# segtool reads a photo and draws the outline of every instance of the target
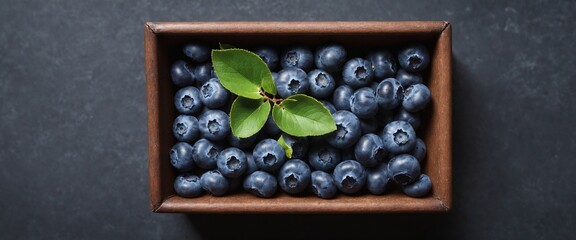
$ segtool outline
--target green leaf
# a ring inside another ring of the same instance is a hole
[[[241,97],[237,97],[231,106],[230,115],[230,123],[233,135],[239,138],[246,138],[251,136],[258,132],[264,125],[267,119],[271,109],[270,103],[264,99],[252,99]]]
[[[289,144],[286,143],[283,137],[283,133],[278,140],[279,145],[285,150],[285,153],[286,157],[291,158],[292,158],[293,149],[292,148]]]
[[[219,43],[220,50],[221,49],[228,49],[237,48],[234,46],[229,44],[223,43]]]
[[[298,94],[289,97],[283,101],[278,105],[274,105],[272,112],[273,119],[281,130],[290,135],[299,137],[306,136],[316,136],[325,134],[336,130],[336,125],[328,109],[325,108],[324,105],[317,100],[309,96],[302,94]]]
[[[274,86],[274,91],[270,91],[270,84],[271,82],[273,87],[273,81],[271,73],[267,66],[258,55],[243,49],[226,49],[222,50],[212,50],[212,61],[214,70],[222,85],[231,92],[239,96],[252,99],[261,99],[260,90],[262,87],[268,93],[276,94],[275,87]]]

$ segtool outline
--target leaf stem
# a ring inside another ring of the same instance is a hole
[[[279,105],[284,99],[281,98],[276,96],[277,95],[272,95],[268,93],[266,93],[261,87],[259,90],[259,94],[265,99],[275,104],[275,105]]]

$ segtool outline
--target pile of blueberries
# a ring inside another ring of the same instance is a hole
[[[425,143],[416,135],[421,123],[421,116],[431,101],[431,94],[422,77],[422,73],[430,64],[430,55],[425,45],[414,44],[395,49],[382,49],[351,57],[351,53],[341,44],[333,43],[312,47],[301,45],[280,48],[266,47],[249,49],[260,56],[272,72],[279,96],[283,98],[296,94],[307,94],[321,101],[332,114],[337,127],[335,131],[322,136],[296,137],[283,133],[270,117],[261,131],[252,137],[240,139],[231,134],[228,112],[235,96],[221,85],[210,64],[211,48],[206,44],[195,42],[184,45],[182,58],[171,65],[171,79],[178,88],[174,100],[175,106],[180,115],[173,122],[173,133],[177,141],[170,151],[170,163],[179,173],[174,182],[174,188],[179,197],[196,197],[206,193],[216,196],[222,196],[244,190],[257,196],[267,198],[276,196],[280,190],[291,195],[303,195],[312,194],[325,199],[334,198],[340,193],[349,195],[384,194],[396,187],[410,197],[425,197],[431,192],[432,184],[430,178],[420,170],[427,153]],[[280,135],[293,150],[291,158],[286,157],[285,149],[278,143]]]

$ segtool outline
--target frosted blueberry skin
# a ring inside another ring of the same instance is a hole
[[[420,174],[420,176],[412,183],[408,185],[406,185],[402,187],[402,191],[407,195],[411,197],[424,197],[428,195],[431,191],[432,187],[432,183],[428,175],[424,174]]]
[[[221,174],[229,178],[236,178],[242,176],[248,167],[246,156],[242,150],[234,147],[230,147],[223,150],[218,154],[217,159],[217,167]]]
[[[393,181],[399,185],[404,186],[402,185],[407,185],[415,181],[421,173],[420,164],[416,158],[409,154],[401,154],[394,157],[388,162],[387,166],[388,174]]]
[[[193,66],[186,62],[181,60],[176,60],[171,66],[171,79],[174,85],[178,87],[180,87],[191,86],[195,84],[195,79],[194,70]]]
[[[194,148],[189,144],[185,142],[178,142],[171,148],[170,153],[170,162],[172,166],[180,172],[184,172],[192,170],[194,167],[194,163],[192,153]]]
[[[350,110],[350,99],[355,91],[349,86],[347,85],[339,85],[334,91],[332,97],[332,102],[336,109],[337,110]]]
[[[338,192],[338,189],[332,175],[324,171],[316,170],[311,173],[311,181],[310,188],[312,193],[320,198],[326,199],[330,199],[335,197]]]
[[[365,119],[375,117],[378,111],[378,105],[375,92],[371,88],[367,87],[362,87],[364,88],[357,89],[354,93],[350,99],[350,111],[355,114],[358,118]]]
[[[364,167],[368,168],[373,167],[377,165],[383,161],[387,154],[382,140],[377,134],[369,133],[362,136],[358,141],[355,146],[354,152],[355,154],[355,160],[361,163]]]
[[[253,150],[253,156],[256,163],[260,169],[268,172],[273,173],[283,165],[285,161],[285,151],[276,140],[268,138],[264,139],[257,143]]]
[[[197,63],[200,63],[205,62],[209,60],[211,56],[211,48],[206,44],[198,42],[192,42],[194,43],[189,43],[184,46],[182,50],[185,55],[186,56],[191,60]]]
[[[336,83],[331,74],[323,70],[316,69],[309,72],[307,78],[309,82],[309,94],[313,97],[318,99],[323,98],[330,96],[333,92],[335,88]]]
[[[426,85],[422,84],[414,84],[405,89],[403,98],[402,103],[402,107],[406,110],[410,112],[417,112],[423,110],[429,103],[431,99],[431,95],[430,91]]]
[[[418,129],[421,124],[421,116],[420,112],[409,112],[402,108],[399,108],[394,114],[393,120],[407,121],[415,130]]]
[[[194,75],[196,79],[196,86],[200,87],[201,86],[205,83],[212,78],[216,78],[217,77],[214,71],[213,66],[211,62],[207,62],[202,64],[198,65],[194,68]]]
[[[393,183],[388,174],[387,163],[382,163],[377,166],[366,170],[367,174],[366,188],[371,194],[378,195],[384,194],[389,188]]]
[[[293,46],[288,48],[283,51],[280,61],[280,64],[282,68],[296,67],[307,71],[311,70],[314,64],[314,57],[312,51],[308,47],[301,45],[297,46]]]
[[[386,151],[393,155],[396,155],[402,153],[407,153],[413,150],[416,143],[416,133],[412,126],[408,122],[404,121],[392,121],[385,126],[382,132],[381,138],[382,138]]]
[[[311,169],[307,163],[299,159],[291,159],[286,161],[280,169],[278,175],[278,183],[281,189],[285,192],[291,194],[298,194],[304,192],[308,187],[310,183],[311,177]]]
[[[322,69],[329,72],[336,72],[340,71],[342,66],[345,62],[347,58],[347,52],[345,48],[341,45],[337,44],[329,44],[318,47],[315,52],[315,64],[317,68]]]
[[[380,82],[377,87],[376,93],[376,97],[379,108],[386,110],[391,110],[395,109],[402,104],[404,90],[399,82],[394,78],[387,78]]]
[[[342,161],[342,158],[340,150],[333,147],[327,144],[321,144],[317,145],[313,145],[310,150],[308,156],[308,161],[311,167],[315,170],[319,170],[327,172],[332,172],[336,165]]]
[[[217,109],[223,107],[227,103],[229,98],[230,92],[221,85],[220,81],[216,78],[212,78],[202,85],[199,90],[201,99],[204,105],[205,106],[211,109]]]
[[[217,168],[217,158],[218,154],[222,149],[222,147],[204,138],[200,138],[202,139],[197,140],[192,147],[192,156],[196,165],[201,168],[207,170],[211,170]]]
[[[344,160],[336,166],[334,170],[333,175],[337,188],[342,192],[346,194],[351,194],[359,192],[364,186],[366,182],[367,176],[365,169],[360,163],[354,160]]]
[[[331,114],[335,113],[337,111],[334,105],[330,102],[326,100],[319,100],[328,110]]]
[[[224,112],[220,110],[208,110],[200,115],[199,119],[199,126],[202,137],[212,141],[219,141],[225,139],[231,131],[230,127],[230,123],[229,116]]]
[[[278,76],[275,80],[275,84],[277,89],[278,94],[283,98],[298,94],[303,94],[308,92],[310,85],[308,80],[308,76],[305,71],[300,68],[292,67],[288,67],[290,68],[285,68],[278,72]]]
[[[278,52],[275,48],[268,46],[264,46],[253,49],[255,50],[252,51],[259,56],[266,64],[271,71],[277,71],[279,67],[279,57],[280,57]]]
[[[420,164],[422,164],[423,163],[426,156],[427,148],[425,142],[420,138],[418,138],[417,137],[415,146],[412,152],[408,153],[417,159]]]
[[[179,113],[184,114],[191,115],[195,115],[201,111],[203,107],[203,105],[198,88],[192,86],[188,86],[180,89],[175,93],[174,98],[174,104]]]
[[[395,77],[400,83],[404,89],[412,85],[420,83],[424,83],[422,77],[420,73],[415,73],[409,72],[403,69],[399,69]]]
[[[420,44],[416,44],[405,48],[399,51],[398,56],[398,60],[400,67],[410,72],[420,72],[427,68],[430,63],[430,55],[427,49],[424,45]]]
[[[377,50],[379,51],[372,52],[368,54],[367,59],[369,61],[372,63],[372,67],[374,71],[374,79],[383,79],[395,76],[398,69],[398,65],[396,60],[396,56],[389,51],[385,50]]]
[[[345,110],[341,110],[334,113],[333,116],[337,129],[334,131],[326,135],[326,141],[334,147],[342,149],[350,147],[354,145],[358,140],[361,136],[362,131],[359,118],[351,112]]]
[[[366,59],[360,58],[352,58],[345,63],[343,67],[342,76],[344,82],[348,85],[354,89],[358,89],[358,88],[370,86],[372,82],[373,76],[372,63]]]
[[[245,176],[252,174],[254,172],[259,170],[259,168],[255,161],[251,151],[250,152],[246,151],[245,152],[247,163],[247,168],[245,172]]]
[[[265,198],[269,198],[274,196],[277,190],[277,181],[274,175],[264,171],[255,171],[246,177],[243,182],[243,188],[248,192],[259,197]]]
[[[203,192],[200,182],[200,178],[192,173],[184,173],[177,176],[174,182],[173,186],[176,194],[182,197],[188,198],[192,198],[200,196]]]
[[[228,179],[224,176],[217,170],[211,170],[207,171],[201,175],[200,180],[202,188],[209,193],[214,196],[224,196],[228,191],[230,187],[230,183]]]
[[[190,115],[186,115],[182,114],[177,117],[174,121],[172,130],[175,137],[178,141],[191,143],[197,139],[200,135],[198,121],[196,117]]]

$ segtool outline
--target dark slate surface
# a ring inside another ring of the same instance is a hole
[[[575,154],[576,132],[572,124],[576,121],[576,86],[575,33],[574,28],[576,1],[323,1],[148,1],[46,1],[2,0],[0,10],[0,203],[0,239],[178,239],[265,238],[308,239],[314,236],[333,239],[348,238],[360,239],[372,236],[389,239],[400,239],[418,236],[474,239],[567,239],[574,234],[569,227],[576,226],[576,188],[571,175],[576,168]],[[298,215],[211,215],[155,214],[149,210],[147,182],[147,141],[143,47],[143,24],[147,21],[218,21],[222,20],[447,20],[453,24],[454,82],[454,208],[449,214],[339,215],[302,216]]]

